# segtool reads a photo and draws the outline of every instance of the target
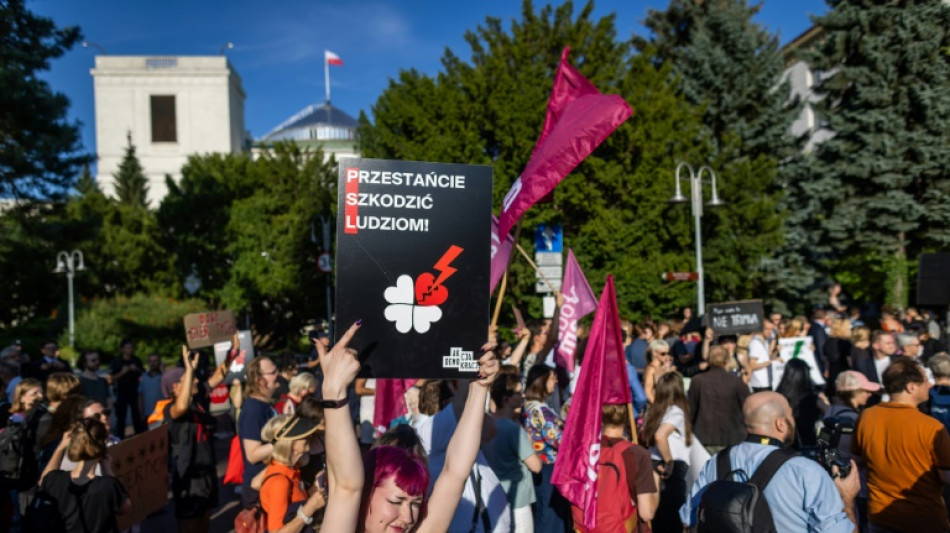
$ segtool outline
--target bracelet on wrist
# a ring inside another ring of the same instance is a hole
[[[297,509],[296,517],[300,519],[307,525],[311,525],[313,521],[313,515],[309,516],[304,513],[302,507]]]

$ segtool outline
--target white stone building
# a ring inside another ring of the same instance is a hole
[[[91,70],[94,83],[96,141],[98,162],[97,181],[106,194],[114,194],[114,176],[123,157],[129,133],[139,160],[149,181],[149,203],[152,208],[156,208],[167,193],[165,182],[166,173],[177,180],[181,178],[181,169],[189,155],[209,153],[237,153],[250,149],[250,138],[245,129],[244,118],[245,95],[240,77],[225,56],[116,56],[100,55],[95,58],[95,68]]]

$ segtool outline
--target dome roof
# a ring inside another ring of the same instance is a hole
[[[355,140],[356,120],[341,110],[327,103],[319,105],[310,105],[297,113],[263,136],[262,141],[294,140],[299,141],[326,141]]]

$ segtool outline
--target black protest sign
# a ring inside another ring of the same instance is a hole
[[[716,335],[741,334],[762,331],[763,327],[764,309],[762,300],[746,300],[740,301],[711,304],[707,305],[706,324],[713,329]]]
[[[359,318],[363,324],[350,346],[358,351],[363,366],[360,376],[383,378],[451,378],[476,376],[479,351],[487,337],[489,317],[492,169],[486,166],[363,159],[345,159],[340,162],[336,262],[336,299],[337,337]]]

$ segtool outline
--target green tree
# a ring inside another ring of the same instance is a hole
[[[122,160],[115,175],[115,192],[120,205],[144,208],[148,208],[148,180],[136,155],[134,146],[131,139],[130,131],[127,135],[127,146]]]
[[[818,146],[810,163],[812,178],[825,184],[821,197],[826,215],[821,225],[832,253],[831,266],[840,269],[852,286],[884,278],[878,287],[862,287],[878,300],[902,307],[907,304],[912,263],[920,253],[950,246],[950,149],[950,58],[942,52],[950,43],[950,5],[935,0],[882,3],[866,0],[837,0],[829,2],[832,10],[815,21],[827,33],[822,45],[806,58],[813,69],[826,73],[816,90],[821,99],[815,108],[836,135]]]
[[[309,240],[311,223],[317,215],[330,213],[335,200],[336,166],[332,158],[326,161],[321,150],[308,151],[292,143],[280,143],[267,147],[255,161],[246,155],[213,155],[192,157],[183,169],[183,178],[179,184],[169,183],[169,194],[158,211],[159,219],[166,232],[165,246],[176,251],[176,272],[180,279],[193,271],[203,283],[199,295],[207,299],[213,308],[227,308],[250,316],[258,346],[269,349],[296,346],[300,329],[306,321],[325,316],[325,279],[316,266],[316,245]]]
[[[657,64],[666,62],[672,65],[672,74],[687,100],[702,108],[703,133],[714,149],[703,162],[717,171],[722,199],[728,202],[725,208],[707,211],[703,229],[710,295],[713,300],[767,296],[773,304],[781,305],[783,300],[795,300],[816,275],[798,263],[790,264],[797,256],[773,258],[783,250],[783,212],[781,186],[785,170],[778,164],[798,154],[798,143],[789,135],[789,128],[799,109],[798,103],[790,99],[789,85],[780,79],[784,68],[777,37],[751,20],[761,6],[749,6],[746,0],[671,0],[665,11],[650,10],[644,23],[653,33],[651,39],[635,38],[636,45]]]
[[[434,79],[411,70],[400,73],[373,105],[373,123],[363,114],[360,123],[361,150],[365,156],[488,164],[494,167],[494,195],[497,206],[527,163],[541,127],[562,47],[571,46],[571,62],[603,92],[624,95],[635,111],[634,117],[615,131],[604,144],[574,170],[555,190],[552,203],[538,205],[523,217],[525,229],[519,244],[530,250],[529,229],[544,221],[564,224],[566,245],[573,247],[587,276],[596,288],[610,271],[617,277],[618,299],[627,316],[666,315],[687,304],[694,298],[693,286],[662,283],[660,272],[692,268],[690,215],[665,203],[672,193],[673,154],[704,158],[711,148],[700,138],[700,110],[688,104],[672,85],[669,67],[656,68],[645,56],[633,56],[631,44],[617,39],[613,16],[593,18],[593,3],[587,3],[575,14],[572,2],[535,10],[530,2],[524,2],[520,20],[512,20],[508,29],[494,17],[465,35],[472,52],[470,62],[447,50],[443,58],[443,70]],[[540,304],[534,296],[535,275],[525,262],[515,258],[509,283],[512,298],[539,316]]]
[[[36,16],[27,9],[23,0],[1,0],[0,5],[0,83],[0,162],[0,197],[35,199],[62,198],[70,188],[81,165],[90,159],[81,153],[78,123],[67,121],[68,98],[55,91],[38,74],[49,69],[50,60],[61,56],[82,38],[78,27],[57,28],[51,19]]]

